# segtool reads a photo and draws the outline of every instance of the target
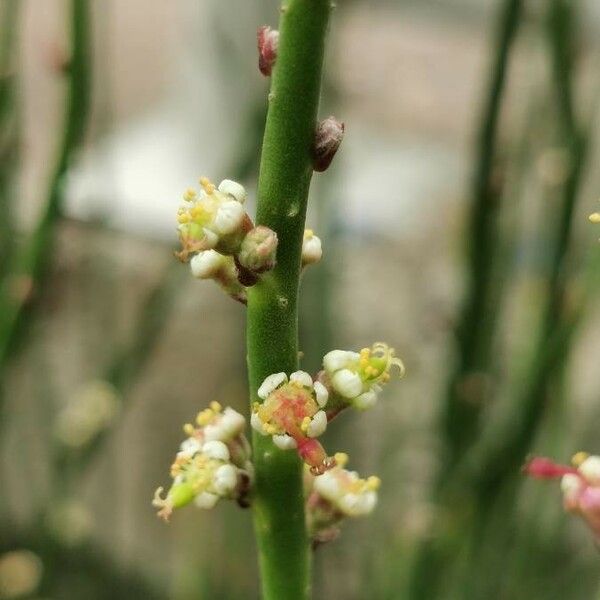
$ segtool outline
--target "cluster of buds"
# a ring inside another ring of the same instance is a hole
[[[310,375],[303,371],[297,371],[288,376],[283,372],[270,375],[264,380],[258,391],[258,396],[264,401],[254,403],[251,419],[251,426],[263,436],[271,435],[275,445],[282,450],[296,449],[303,461],[309,465],[313,474],[320,474],[335,464],[334,460],[328,456],[320,443],[315,439],[325,431],[327,426],[327,415],[325,411],[329,394],[324,385],[318,381],[314,381]]]
[[[332,408],[339,409],[349,405],[361,410],[368,409],[375,404],[384,384],[390,380],[392,368],[396,367],[401,377],[404,373],[404,367],[402,361],[396,357],[394,349],[382,342],[377,342],[369,348],[364,348],[358,352],[339,350],[334,350],[325,355],[323,362],[323,370],[319,373],[318,378],[328,389],[332,398]]]
[[[542,457],[536,457],[532,459],[524,466],[523,471],[528,475],[537,479],[561,479],[561,488],[563,495],[563,504],[566,511],[581,516],[599,539],[600,537],[600,456],[589,455],[583,452],[579,452],[573,456],[571,465],[562,465],[555,463],[550,459]]]
[[[314,542],[318,544],[335,539],[339,533],[339,524],[345,518],[351,518],[365,516],[372,512],[377,502],[377,491],[382,483],[377,476],[371,476],[363,480],[356,471],[350,471],[345,468],[349,457],[344,453],[336,453],[334,457],[336,463],[334,467],[317,477],[307,473],[305,480],[307,499],[307,526]]]
[[[235,500],[242,506],[248,506],[248,497],[253,477],[250,446],[244,434],[246,423],[244,417],[230,407],[223,409],[218,402],[212,402],[210,407],[200,412],[196,418],[196,427],[192,423],[184,425],[184,432],[188,437],[181,445],[171,468],[172,485],[163,499],[163,487],[156,490],[153,505],[159,509],[158,515],[167,521],[173,510],[194,502],[197,507],[210,509],[222,498]]]
[[[178,211],[178,229],[182,250],[176,254],[183,262],[190,262],[192,274],[198,279],[214,279],[231,297],[245,303],[246,292],[245,288],[258,280],[258,275],[274,268],[277,245],[276,233],[264,226],[255,227],[243,206],[246,199],[246,191],[242,185],[232,180],[223,180],[217,188],[206,176],[200,179],[201,189],[199,193],[190,187],[183,195],[185,203]]]

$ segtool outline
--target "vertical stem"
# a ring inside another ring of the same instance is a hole
[[[28,294],[15,291],[24,287],[34,288],[40,281],[48,261],[54,225],[60,215],[64,193],[65,175],[74,152],[82,141],[89,111],[90,97],[90,81],[89,4],[88,0],[71,0],[71,55],[69,64],[63,140],[59,148],[57,161],[50,183],[47,201],[36,227],[25,247],[18,255],[9,275],[0,283],[0,369],[3,368],[13,344]]]
[[[506,74],[510,51],[515,40],[523,4],[522,0],[506,0],[502,6],[495,43],[496,50],[476,148],[477,163],[473,183],[473,197],[470,216],[468,257],[469,273],[469,286],[457,329],[459,360],[449,384],[448,400],[443,422],[449,445],[449,460],[451,464],[457,461],[476,435],[479,415],[483,403],[480,398],[466,399],[461,392],[461,386],[468,375],[485,373],[489,360],[489,353],[495,320],[494,311],[489,309],[490,300],[494,296],[493,265],[498,243],[497,219],[502,192],[496,160],[498,129],[506,80]]]
[[[273,74],[261,161],[258,191],[257,222],[276,231],[279,243],[276,269],[248,291],[247,350],[251,401],[258,401],[257,390],[264,378],[272,373],[283,371],[289,374],[298,367],[298,325],[297,304],[301,250],[309,186],[312,173],[311,152],[316,124],[326,32],[331,8],[329,0],[287,0],[283,3],[279,27],[280,35],[277,61]],[[295,454],[276,449],[270,439],[254,434],[254,462],[256,471],[255,520],[264,600],[300,600],[310,597],[310,555],[305,523],[301,462]]]

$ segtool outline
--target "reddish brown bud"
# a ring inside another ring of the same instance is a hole
[[[330,116],[318,124],[315,137],[313,156],[314,160],[313,165],[313,169],[318,172],[323,172],[328,168],[334,157],[343,139],[345,129],[345,125],[334,117]]]
[[[257,33],[259,58],[258,63],[260,72],[265,76],[270,76],[276,60],[278,47],[279,33],[277,30],[273,30],[268,26],[263,26],[258,29]]]

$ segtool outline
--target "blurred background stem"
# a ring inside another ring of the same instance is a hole
[[[491,73],[475,150],[476,161],[468,228],[468,269],[467,292],[456,330],[458,353],[456,368],[450,377],[443,421],[447,444],[443,473],[456,464],[477,435],[480,414],[485,400],[483,396],[486,386],[468,385],[469,378],[482,380],[488,373],[493,335],[499,309],[498,302],[500,296],[492,274],[499,239],[498,222],[503,191],[504,176],[498,154],[498,133],[510,54],[515,40],[522,11],[522,0],[506,0],[500,8]],[[467,389],[480,389],[480,394],[468,394]]]
[[[91,78],[89,8],[89,0],[70,0],[71,52],[66,73],[67,89],[65,101],[64,132],[58,151],[55,167],[50,182],[46,201],[34,230],[17,252],[9,272],[0,285],[0,377],[12,350],[15,346],[27,303],[43,282],[43,278],[51,253],[55,226],[61,213],[64,195],[65,175],[74,155],[83,139],[89,115]]]

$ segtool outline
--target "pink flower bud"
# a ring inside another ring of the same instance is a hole
[[[259,59],[258,64],[260,72],[265,76],[270,76],[276,60],[278,47],[279,33],[277,30],[273,30],[268,26],[263,26],[258,29],[257,35]]]
[[[330,116],[319,123],[317,127],[313,152],[313,169],[318,172],[323,172],[328,168],[334,157],[343,139],[345,129],[345,125],[332,116]]]

